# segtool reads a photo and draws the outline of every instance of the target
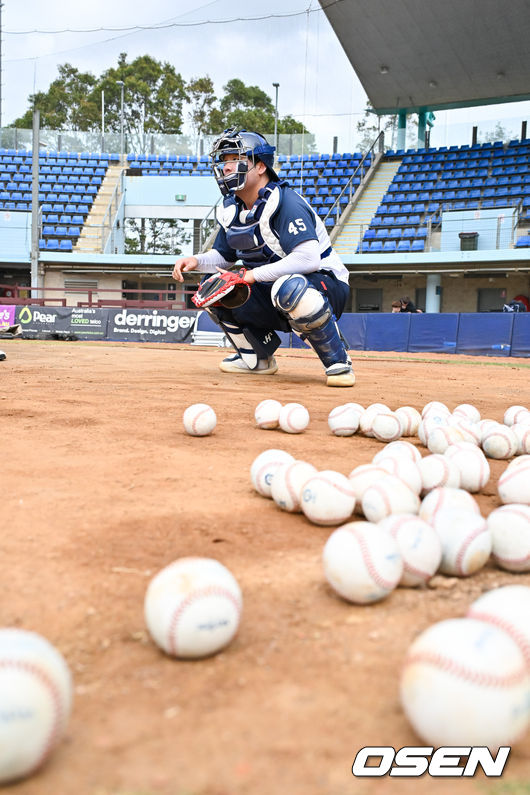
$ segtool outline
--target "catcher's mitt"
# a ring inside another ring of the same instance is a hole
[[[251,291],[249,285],[242,279],[246,271],[243,267],[239,272],[225,272],[212,275],[201,282],[196,292],[192,297],[192,302],[199,308],[204,308],[213,305],[219,305],[231,309],[236,308],[242,305],[248,300]]]

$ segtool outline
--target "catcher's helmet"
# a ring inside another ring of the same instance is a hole
[[[254,166],[257,161],[261,161],[266,165],[269,178],[274,181],[280,181],[274,169],[274,156],[275,148],[260,134],[233,127],[226,130],[214,143],[210,156],[213,162],[213,168],[216,179],[223,195],[227,195],[243,188],[246,182],[249,159]],[[223,171],[223,159],[226,154],[234,154],[244,158],[237,163],[237,168],[234,173],[225,175]]]

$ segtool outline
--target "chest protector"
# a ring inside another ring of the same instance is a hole
[[[271,221],[280,206],[282,195],[280,186],[275,182],[270,182],[266,187],[259,189],[258,198],[251,210],[242,209],[241,204],[235,197],[231,196],[226,197],[221,208],[217,211],[217,219],[225,230],[228,245],[237,252],[238,259],[243,261],[246,266],[254,267],[275,262],[286,256],[272,228]]]

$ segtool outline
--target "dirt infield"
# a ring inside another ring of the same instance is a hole
[[[2,343],[8,359],[0,364],[0,413],[3,453],[0,494],[3,589],[1,624],[40,631],[65,654],[75,680],[74,710],[66,738],[41,773],[6,792],[47,795],[330,795],[424,792],[517,792],[485,780],[354,780],[350,769],[357,750],[366,745],[418,745],[398,703],[399,666],[412,639],[434,621],[462,615],[480,592],[505,583],[530,584],[530,575],[512,575],[489,566],[474,577],[420,590],[399,588],[381,603],[358,608],[339,599],[324,582],[320,561],[322,546],[332,530],[312,525],[300,515],[288,515],[251,490],[249,465],[264,448],[280,447],[322,469],[335,469],[347,474],[356,465],[369,462],[382,445],[372,438],[333,438],[326,423],[332,407],[350,400],[422,407],[431,400],[474,403],[485,417],[501,420],[505,408],[515,403],[530,404],[530,362],[523,360],[407,354],[353,354],[358,383],[353,390],[326,389],[320,364],[310,351],[280,351],[278,375],[265,377],[224,375],[216,368],[223,351],[187,346],[15,341]],[[244,592],[244,614],[238,637],[221,655],[195,662],[180,662],[164,656],[148,638],[143,617],[143,599],[150,577],[173,559],[190,554],[217,558],[234,572]],[[265,397],[305,403],[312,418],[307,432],[296,436],[254,428],[254,407]],[[182,431],[182,412],[195,401],[211,403],[218,416],[218,427],[211,437],[191,438]],[[502,782],[527,781],[530,768],[530,739],[528,735],[513,750]],[[492,460],[492,478],[478,498],[484,516],[500,504],[495,485],[506,464]]]

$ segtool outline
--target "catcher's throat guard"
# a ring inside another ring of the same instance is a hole
[[[250,298],[251,288],[244,280],[246,269],[242,268],[237,272],[221,272],[210,276],[202,281],[191,300],[198,308],[202,309],[211,306],[222,306],[229,309],[239,308]]]

